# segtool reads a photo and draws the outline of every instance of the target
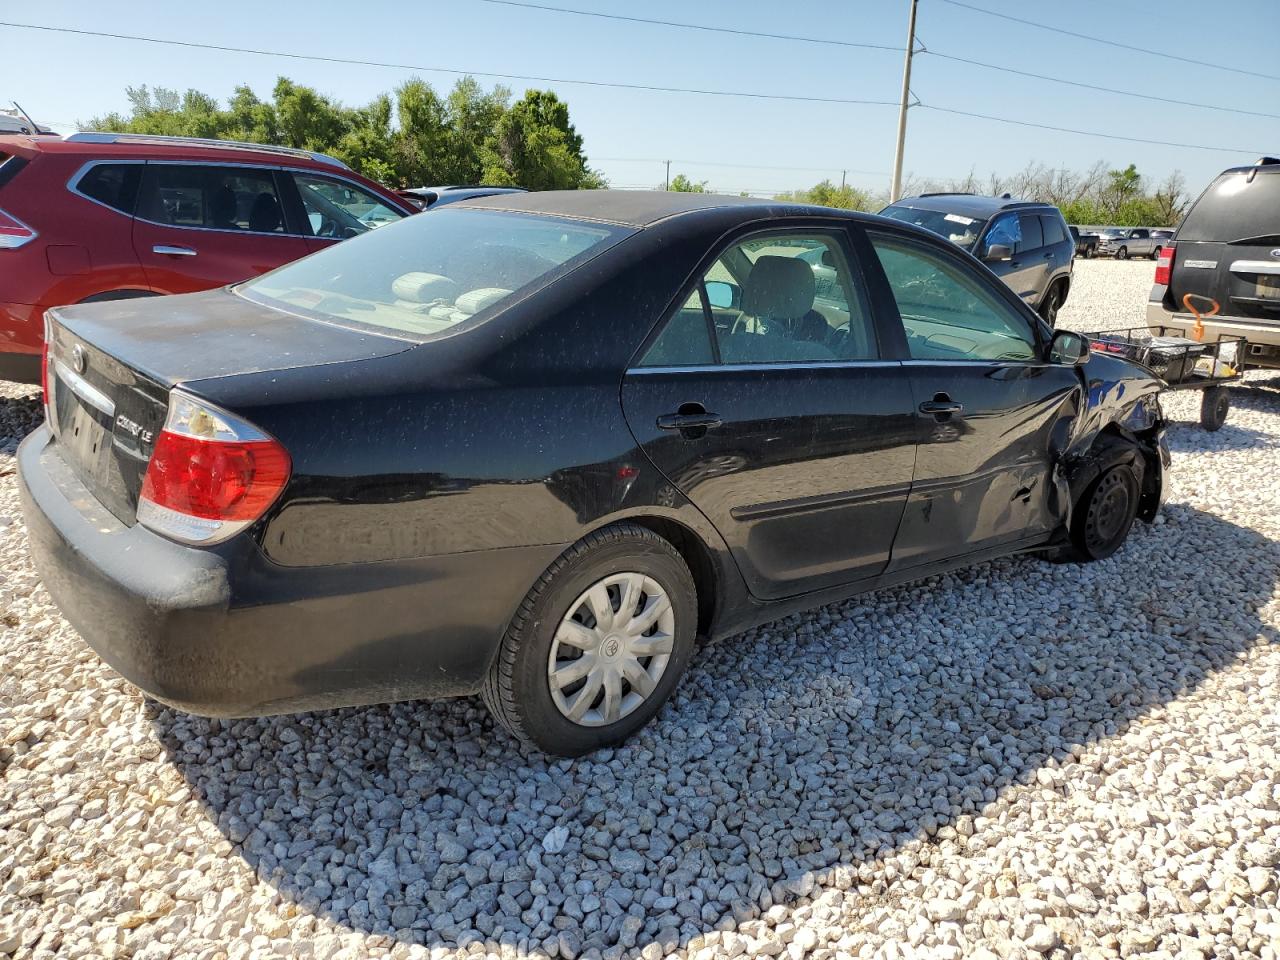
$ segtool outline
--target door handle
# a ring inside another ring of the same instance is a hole
[[[153,246],[153,253],[159,255],[182,257],[193,257],[197,255],[197,251],[187,247],[160,244]]]
[[[940,418],[962,412],[964,408],[962,404],[953,400],[945,393],[936,393],[932,400],[923,402],[918,406],[921,413],[934,415]]]
[[[1044,253],[1044,259],[1049,260],[1054,260],[1055,254],[1051,251]]]
[[[656,422],[657,428],[665,430],[682,430],[717,427],[722,424],[722,419],[716,414],[706,412],[699,414],[667,414],[658,416]]]

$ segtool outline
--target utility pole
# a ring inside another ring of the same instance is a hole
[[[665,161],[666,171],[664,185],[664,190],[669,191],[670,189],[670,168],[671,160]]]
[[[902,173],[908,110],[909,110],[911,69],[915,43],[915,31],[918,0],[910,0],[908,35],[905,57],[895,156],[890,201],[895,202],[900,198]]]
[[[842,194],[845,189],[847,170],[842,170],[842,176],[840,189]]]

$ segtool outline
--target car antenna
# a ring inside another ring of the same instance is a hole
[[[21,116],[31,128],[29,132],[32,135],[39,135],[41,131],[36,123],[32,119],[28,113],[18,104],[16,100],[11,100],[11,102]]]

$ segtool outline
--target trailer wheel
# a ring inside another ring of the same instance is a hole
[[[1215,386],[1205,390],[1203,395],[1200,416],[1200,424],[1206,431],[1213,432],[1219,430],[1225,421],[1230,407],[1230,397],[1226,388],[1222,386]]]

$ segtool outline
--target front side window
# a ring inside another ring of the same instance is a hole
[[[302,202],[309,230],[312,236],[340,239],[345,239],[402,219],[404,214],[370,192],[347,182],[310,174],[294,173],[294,177]]]
[[[902,319],[912,360],[1037,360],[1037,339],[1028,322],[977,278],[950,259],[916,244],[878,235],[871,239],[896,301]]]
[[[284,233],[283,213],[272,170],[266,169],[177,164],[147,163],[137,214],[144,219],[164,225],[260,233]]]
[[[97,164],[85,173],[76,184],[76,189],[86,196],[128,215],[133,215],[143,165],[136,164]]]
[[[1000,245],[1007,246],[1011,252],[1015,252],[1022,241],[1022,232],[1018,216],[1014,214],[1007,214],[999,217],[992,224],[983,243],[983,252],[989,251],[993,246]]]
[[[425,339],[450,331],[474,318],[479,322],[521,293],[551,281],[632,233],[624,228],[558,218],[496,211],[447,208],[411,217],[348,242],[335,245],[236,287],[236,291],[250,300],[327,320]]]
[[[838,238],[831,234],[809,232],[796,234],[765,234],[734,244],[716,259],[682,307],[673,315],[641,361],[642,367],[706,363],[705,352],[711,346],[719,362],[730,364],[842,361],[877,358],[878,350],[870,315]]]

